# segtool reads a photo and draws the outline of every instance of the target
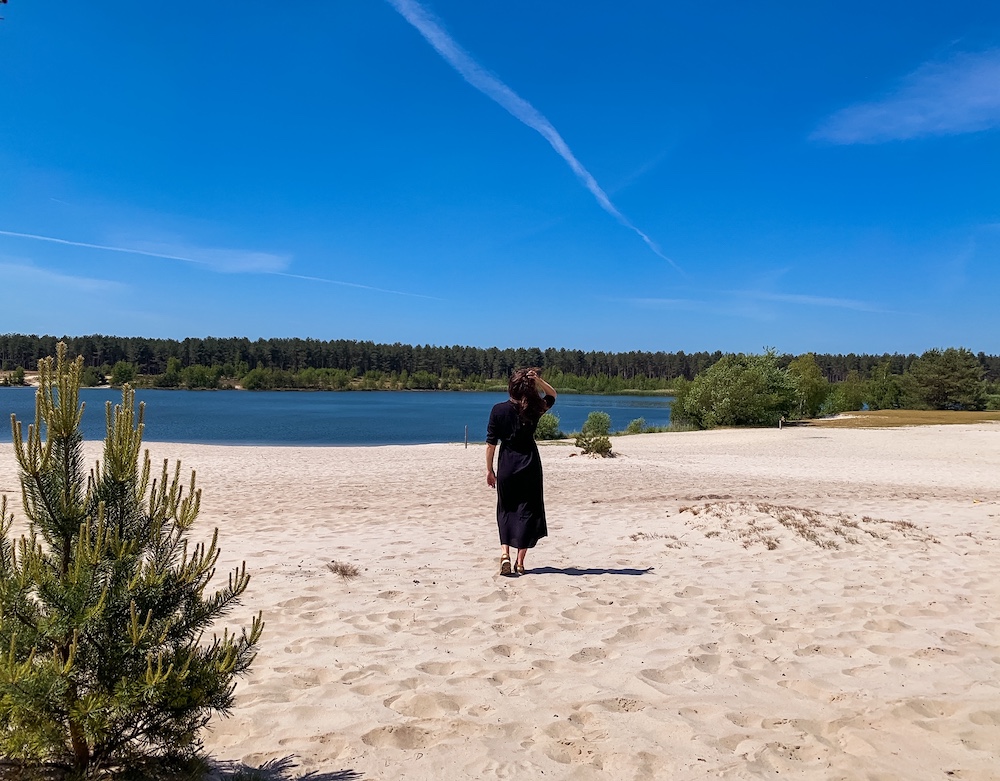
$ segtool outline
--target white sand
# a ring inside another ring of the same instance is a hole
[[[574,447],[543,446],[550,534],[528,557],[528,576],[499,578],[493,492],[484,484],[484,446],[445,445],[365,448],[260,448],[151,444],[154,457],[181,458],[204,490],[199,539],[218,524],[226,566],[245,558],[253,577],[238,624],[260,608],[268,625],[251,675],[239,684],[233,717],[215,721],[205,743],[214,758],[256,766],[282,760],[316,779],[758,779],[999,779],[1000,771],[1000,424],[882,430],[809,429],[726,431],[613,438],[616,459],[573,457]],[[0,487],[20,510],[10,445],[0,449]],[[356,564],[362,573],[348,582],[326,568],[332,560]]]

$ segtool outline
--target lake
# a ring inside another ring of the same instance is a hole
[[[357,445],[422,444],[464,441],[466,425],[470,442],[483,442],[491,406],[507,399],[506,393],[409,391],[339,392],[197,391],[139,389],[136,393],[137,400],[145,403],[145,441],[254,445]],[[609,413],[613,431],[624,429],[631,420],[641,417],[651,426],[669,425],[671,398],[660,396],[610,396],[561,394],[552,412],[559,417],[562,431],[578,431],[591,410]],[[86,405],[82,426],[86,440],[104,439],[106,401],[120,402],[121,392],[106,388],[81,389],[81,399]],[[34,419],[34,388],[0,388],[0,412],[6,422],[14,412],[25,429]],[[10,430],[5,425],[2,441],[10,441]]]

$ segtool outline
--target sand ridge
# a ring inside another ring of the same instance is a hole
[[[239,684],[233,717],[215,721],[205,743],[214,757],[253,766],[285,763],[282,777],[447,779],[474,778],[652,779],[656,778],[993,779],[1000,777],[1000,583],[994,574],[1000,548],[1000,425],[983,425],[886,430],[788,429],[615,437],[616,459],[589,459],[563,443],[542,446],[550,535],[528,557],[529,574],[519,579],[496,576],[494,493],[484,485],[483,446],[442,445],[359,448],[268,448],[150,444],[154,458],[182,458],[204,490],[200,528],[206,537],[217,524],[227,566],[246,558],[253,580],[235,625],[260,608],[268,625],[251,675]],[[0,451],[0,488],[18,505],[10,445]],[[344,579],[327,568],[333,560],[358,566],[359,577]]]

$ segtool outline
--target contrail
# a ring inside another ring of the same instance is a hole
[[[119,247],[68,240],[59,238],[4,230],[0,230],[0,235],[34,240],[77,247],[179,261],[210,267],[214,265],[208,261],[178,255],[124,247]],[[444,300],[433,296],[381,288],[362,284],[311,276],[300,275],[291,273],[256,269],[246,273],[258,273],[295,279],[322,283],[397,295],[437,300]]]
[[[440,55],[449,64],[471,85],[501,106],[517,119],[540,134],[565,161],[585,187],[590,191],[601,207],[623,225],[636,233],[654,253],[680,271],[680,267],[662,252],[652,239],[628,220],[615,206],[591,174],[577,159],[553,125],[535,108],[482,66],[444,30],[430,12],[414,0],[386,0],[391,6],[411,24]]]
[[[0,230],[0,235],[29,239],[65,245],[100,250],[139,255],[164,259],[175,260],[202,265],[211,265],[207,262],[200,260],[184,257],[136,249],[93,244],[39,235]]]

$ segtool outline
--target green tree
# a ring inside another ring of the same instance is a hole
[[[818,414],[829,391],[829,383],[818,365],[814,354],[809,353],[792,360],[787,367],[788,372],[794,382],[796,391],[796,413],[798,417],[807,418],[813,418]]]
[[[611,455],[612,447],[608,435],[610,431],[611,419],[607,413],[599,411],[591,411],[582,427],[581,432],[575,439],[575,445],[583,450],[585,454],[599,455],[603,457]]]
[[[986,387],[982,365],[970,350],[963,348],[949,348],[944,350],[932,349],[927,351],[912,363],[907,374],[910,400],[916,405],[937,409],[983,410],[986,403]]]
[[[844,381],[834,385],[827,397],[822,408],[822,413],[827,415],[863,409],[867,392],[866,384],[861,380],[859,373],[855,370],[850,370]]]
[[[550,412],[546,412],[540,418],[534,434],[535,440],[548,440],[561,439],[564,435],[559,429],[559,417]]]
[[[81,377],[81,385],[84,387],[95,387],[104,384],[106,380],[105,376],[97,368],[92,366],[84,367]]]
[[[115,386],[122,386],[133,381],[137,375],[137,369],[135,364],[125,361],[117,361],[111,369],[110,378],[111,384]]]
[[[179,358],[172,356],[167,359],[166,369],[164,374],[158,376],[155,381],[155,385],[159,387],[171,388],[180,386],[182,382],[182,365]]]
[[[870,409],[876,410],[889,409],[897,409],[902,406],[903,398],[903,385],[901,376],[892,373],[889,361],[884,361],[874,369],[866,387],[865,396],[865,401]]]
[[[789,373],[778,366],[775,350],[769,350],[761,355],[733,354],[727,355],[700,374],[689,384],[680,388],[671,410],[671,419],[681,426],[692,425],[701,429],[723,426],[776,426],[781,418],[790,414],[796,403],[797,393],[795,384]]]
[[[171,475],[166,460],[159,478],[152,480],[148,451],[141,457],[143,407],[134,408],[134,392],[126,385],[120,405],[106,405],[107,431],[102,459],[89,474],[83,460],[79,393],[83,359],[67,360],[65,344],[58,344],[56,360],[41,360],[35,419],[24,437],[20,420],[12,419],[14,444],[29,532],[15,543],[10,534],[13,521],[3,496],[0,516],[0,754],[9,759],[66,764],[80,776],[100,769],[134,766],[152,757],[191,757],[199,748],[198,734],[214,713],[225,713],[232,707],[234,679],[248,670],[263,626],[259,615],[248,629],[203,641],[202,634],[237,604],[249,581],[244,564],[229,575],[228,586],[207,592],[219,555],[216,531],[210,544],[188,544],[188,534],[198,514],[201,494],[194,476],[183,486],[179,461]]]

